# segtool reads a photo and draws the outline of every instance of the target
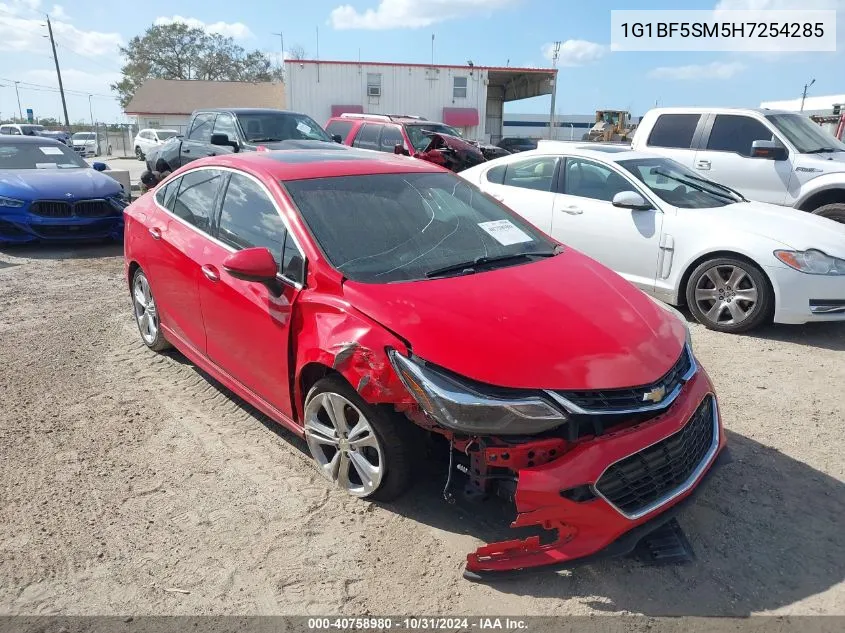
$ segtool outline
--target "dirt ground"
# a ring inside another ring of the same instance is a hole
[[[467,512],[446,505],[438,496],[443,473],[420,473],[421,483],[395,505],[381,506],[348,498],[320,478],[300,442],[227,394],[178,354],[156,355],[141,345],[123,283],[120,246],[0,250],[0,614],[441,614],[454,615],[634,613],[654,615],[845,614],[845,453],[845,324],[768,328],[754,336],[723,336],[693,325],[695,352],[716,383],[734,460],[714,474],[700,498],[679,517],[698,558],[685,566],[649,567],[628,559],[488,585],[468,583],[460,577],[465,554],[479,545],[482,532]]]

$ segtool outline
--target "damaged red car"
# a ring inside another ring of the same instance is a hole
[[[326,478],[353,496],[385,501],[398,497],[420,476],[417,466],[428,437],[449,453],[446,481],[461,481],[480,496],[503,498],[511,504],[514,528],[533,526],[539,534],[487,545],[468,555],[465,576],[476,580],[510,571],[567,566],[629,551],[641,537],[666,522],[712,468],[725,443],[714,387],[694,356],[685,321],[605,267],[549,237],[492,198],[443,168],[407,157],[353,150],[296,150],[220,156],[195,161],[171,175],[125,210],[125,274],[140,335],[145,345],[158,352],[172,345],[221,383],[306,441],[317,468]]]
[[[329,120],[326,125],[327,132],[340,142],[353,147],[415,157],[446,168],[454,172],[459,172],[484,162],[490,158],[504,155],[494,153],[495,147],[463,139],[456,129],[443,123],[428,120],[418,116],[345,113]]]

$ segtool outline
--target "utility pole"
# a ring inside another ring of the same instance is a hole
[[[802,96],[800,111],[803,112],[804,109],[804,105],[807,94],[808,89],[815,83],[815,79],[814,78],[807,84],[805,84]]]
[[[557,90],[557,64],[561,45],[561,41],[555,41],[553,45],[553,68],[555,68],[555,73],[554,73],[551,97],[550,115],[549,124],[549,139],[553,139],[555,118],[556,88]]]
[[[59,88],[62,102],[65,124],[68,128],[70,126],[62,80],[56,50],[51,24],[49,17],[47,14],[47,25],[52,49],[57,75]]]
[[[14,81],[19,111],[20,122],[22,123],[23,122],[23,118],[21,105],[20,100],[18,85],[21,82],[17,81]]]
[[[92,100],[92,95],[90,94],[88,95],[89,105],[89,112],[90,114],[92,131],[94,131],[95,126],[94,121],[92,105],[91,98]]]
[[[282,79],[283,84],[284,82],[285,59],[284,61],[285,54],[283,33],[279,32],[280,33],[272,33],[272,35],[279,36],[280,38],[281,51],[280,62],[280,66]]]

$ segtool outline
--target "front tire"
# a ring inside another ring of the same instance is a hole
[[[140,147],[136,147],[135,149],[135,153],[136,159],[140,161],[144,161],[145,159],[144,153],[142,151]]]
[[[725,257],[710,259],[700,264],[691,274],[686,289],[687,304],[694,318],[708,328],[717,331],[731,333],[742,333],[755,329],[770,317],[774,306],[774,294],[764,274],[757,266],[737,258]]]
[[[410,422],[399,415],[369,404],[340,376],[332,375],[318,381],[308,393],[304,409],[305,438],[312,456],[322,475],[352,496],[381,501],[389,501],[398,497],[409,487],[412,467],[413,443],[410,439]]]
[[[845,203],[835,203],[824,205],[812,211],[813,214],[828,218],[841,223],[845,223]]]
[[[158,352],[164,351],[171,346],[162,332],[159,314],[149,283],[143,270],[139,268],[133,276],[132,289],[133,311],[143,343],[152,350]]]

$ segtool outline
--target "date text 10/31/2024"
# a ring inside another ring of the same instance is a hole
[[[477,617],[473,618],[457,617],[403,617],[399,618],[379,617],[353,618],[327,618],[309,618],[307,627],[311,630],[368,630],[381,631],[394,629],[399,631],[404,630],[522,630],[528,630],[528,625],[524,619],[501,617]]]

